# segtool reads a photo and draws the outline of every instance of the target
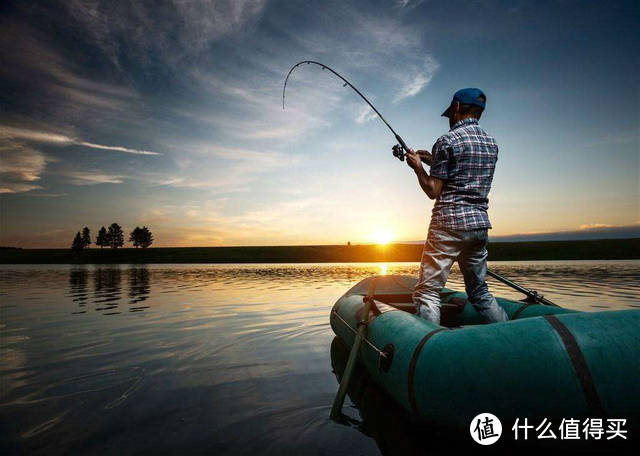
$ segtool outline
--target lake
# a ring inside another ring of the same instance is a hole
[[[414,452],[415,431],[408,425],[400,426],[405,416],[374,387],[370,402],[355,393],[345,402],[345,412],[351,419],[349,424],[338,424],[327,419],[338,384],[333,366],[340,358],[329,323],[329,312],[336,299],[359,280],[374,274],[417,274],[418,263],[344,264],[141,265],[6,265],[0,266],[0,441],[3,452],[76,453],[128,453],[153,452],[240,454],[369,454]],[[563,306],[584,311],[595,311],[640,308],[640,261],[557,261],[553,262],[492,262],[489,267]],[[498,296],[521,299],[518,293],[490,279],[490,289]],[[448,286],[463,291],[462,275],[454,268]],[[394,419],[387,427],[379,424]]]

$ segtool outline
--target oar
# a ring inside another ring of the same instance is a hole
[[[540,295],[537,291],[528,289],[521,286],[513,282],[506,278],[491,271],[487,270],[488,275],[505,284],[526,295],[528,302],[532,302],[539,303],[547,305],[559,307],[558,305]]]
[[[377,281],[377,277],[373,277],[370,282],[368,288],[367,295],[363,298],[364,304],[362,311],[361,321],[359,322],[356,334],[354,340],[338,391],[334,400],[330,416],[331,419],[336,420],[343,414],[341,413],[348,386],[353,372],[360,347],[363,340],[366,336],[367,328],[367,323]]]

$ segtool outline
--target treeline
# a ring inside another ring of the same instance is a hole
[[[95,240],[95,245],[101,248],[108,247],[115,249],[124,245],[124,233],[121,226],[117,223],[112,223],[108,229],[101,227]],[[132,243],[134,247],[148,248],[153,242],[153,233],[144,225],[142,228],[137,227],[132,230],[127,241]],[[75,252],[80,252],[92,245],[90,229],[88,227],[84,227],[81,232],[77,232],[72,243],[71,250]]]

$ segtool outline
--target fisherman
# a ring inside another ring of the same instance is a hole
[[[432,152],[411,150],[407,155],[407,163],[416,173],[420,186],[430,199],[435,199],[429,230],[422,254],[419,278],[413,294],[413,301],[420,316],[439,325],[441,304],[440,293],[446,282],[453,263],[457,260],[462,272],[469,301],[486,322],[508,321],[506,313],[489,291],[486,283],[488,230],[491,226],[487,213],[489,193],[498,156],[498,147],[495,139],[477,125],[486,105],[486,95],[478,88],[465,88],[456,92],[450,105],[441,116],[448,117],[450,130],[439,138],[433,146]],[[423,160],[430,168],[430,174],[422,167]]]

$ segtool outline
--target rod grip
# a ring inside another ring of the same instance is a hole
[[[410,151],[408,147],[402,138],[397,134],[395,134],[395,137],[407,154],[408,153],[411,152]]]

